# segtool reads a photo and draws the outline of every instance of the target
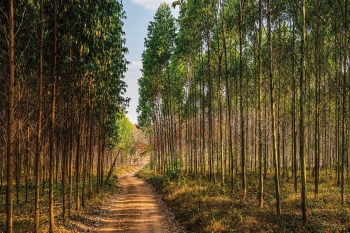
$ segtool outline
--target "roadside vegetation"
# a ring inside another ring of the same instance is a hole
[[[62,215],[62,185],[60,181],[54,183],[55,206],[55,210],[54,214],[55,218],[57,232],[90,232],[96,230],[100,222],[100,218],[105,215],[104,211],[101,207],[109,198],[117,192],[117,182],[119,177],[124,174],[134,170],[134,166],[129,165],[129,162],[124,163],[125,157],[124,158],[120,158],[118,162],[120,165],[114,169],[113,174],[98,192],[94,188],[91,198],[88,198],[88,192],[83,193],[86,199],[78,212],[75,208],[76,204],[75,198],[73,198],[70,205],[73,207],[64,219]],[[26,188],[24,184],[19,185],[18,189],[19,193],[15,200],[13,209],[14,211],[14,216],[13,220],[14,226],[13,231],[17,233],[26,233],[34,227],[34,219],[32,216],[35,202],[34,187],[35,187],[33,182],[28,182],[28,199],[26,202],[24,194]],[[48,203],[48,182],[42,182],[40,186],[41,197],[40,201],[41,205],[40,214],[41,212],[40,223],[40,232],[48,232],[49,228],[49,217],[47,211],[49,207]],[[4,198],[0,198],[0,232],[6,232],[6,219],[5,200]],[[97,188],[97,178],[94,174],[92,178],[92,186]],[[0,197],[4,197],[6,188],[2,187],[0,190]],[[82,190],[83,185],[79,184],[79,189]],[[108,175],[105,175],[103,179],[105,181]],[[75,184],[73,184],[73,190],[75,190]],[[137,162],[132,164],[137,166]]]
[[[78,212],[73,207],[70,211],[69,216],[62,218],[62,188],[61,181],[54,185],[55,205],[55,212],[54,212],[56,224],[56,228],[58,232],[83,232],[88,230],[92,230],[97,226],[101,212],[101,204],[106,200],[108,196],[114,194],[116,190],[116,185],[117,177],[115,174],[101,189],[98,194],[94,189],[92,197],[87,200]],[[34,191],[34,183],[30,182],[28,185],[28,201],[25,200],[25,196],[21,195],[18,195],[18,200],[15,200],[13,209],[14,211],[14,216],[13,221],[14,225],[13,232],[26,233],[34,228],[34,220],[33,215],[35,199]],[[49,217],[47,211],[49,207],[48,203],[48,182],[41,184],[40,188],[41,196],[40,203],[42,203],[40,210],[41,215],[40,220],[40,232],[48,232],[49,228]],[[5,200],[4,198],[0,198],[0,232],[6,232],[6,219]],[[20,194],[25,193],[25,186],[23,185],[18,186]],[[0,191],[0,197],[5,196],[5,189],[3,187]],[[97,183],[96,175],[93,178],[93,186],[96,187]],[[74,207],[76,204],[74,198],[71,203]],[[80,184],[80,189],[83,187]]]
[[[334,172],[328,174],[324,173],[320,182],[319,197],[315,197],[311,188],[307,193],[309,209],[309,220],[307,224],[303,224],[300,209],[300,193],[295,193],[293,187],[293,179],[289,178],[281,178],[281,205],[282,211],[281,216],[277,216],[275,212],[274,182],[272,172],[269,173],[265,182],[265,189],[264,204],[263,208],[259,208],[259,201],[257,198],[257,193],[259,189],[258,183],[253,181],[258,178],[258,174],[250,171],[247,175],[247,181],[248,188],[246,197],[243,201],[243,194],[239,192],[240,182],[241,181],[237,180],[234,194],[230,189],[221,187],[220,183],[214,184],[203,179],[183,175],[179,175],[175,178],[156,174],[147,166],[137,174],[139,177],[144,178],[160,193],[163,199],[172,210],[177,218],[185,227],[188,232],[308,232],[349,232],[350,228],[350,208],[340,205],[340,196],[335,194],[339,193],[340,189],[333,180]],[[308,180],[312,180],[312,174],[308,173]],[[312,182],[306,183],[310,187]],[[349,188],[345,192],[350,192]]]

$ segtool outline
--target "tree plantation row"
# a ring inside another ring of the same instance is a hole
[[[220,183],[222,187],[229,187],[232,192],[242,192],[244,198],[251,187],[247,187],[247,173],[256,171],[258,188],[252,191],[257,193],[260,209],[264,206],[265,184],[269,174],[273,175],[275,194],[276,212],[279,216],[283,207],[281,203],[280,176],[293,179],[294,193],[300,193],[300,203],[303,222],[308,221],[307,191],[313,190],[315,196],[319,195],[319,187],[323,174],[332,175],[334,184],[340,186],[339,201],[345,206],[346,191],[349,169],[349,115],[350,111],[349,48],[349,0],[302,0],[298,1],[268,0],[178,0],[172,4],[180,8],[179,19],[175,20],[168,5],[162,3],[149,26],[142,59],[143,65],[142,76],[139,80],[140,94],[138,109],[140,127],[150,135],[152,151],[152,166],[158,173],[173,177],[183,174]],[[313,186],[306,186],[308,173],[314,179]]]
[[[99,1],[83,0],[79,1],[45,0],[13,1],[0,1],[0,28],[1,32],[0,79],[1,94],[0,101],[0,133],[2,140],[0,140],[0,232],[20,232],[21,227],[25,227],[24,231],[39,232],[44,220],[49,232],[55,230],[55,221],[59,216],[64,219],[71,214],[73,210],[78,210],[107,184],[118,157],[134,153],[136,149],[131,147],[133,139],[133,126],[124,115],[124,109],[128,103],[128,99],[122,96],[127,88],[123,80],[127,62],[124,56],[126,52],[124,34],[122,28],[125,15],[121,1],[111,0]],[[24,213],[25,217],[19,219],[18,215]]]

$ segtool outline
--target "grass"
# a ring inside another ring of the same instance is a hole
[[[301,212],[300,193],[294,193],[293,183],[293,179],[281,178],[281,200],[282,216],[275,215],[274,180],[272,174],[269,174],[264,186],[265,193],[264,202],[264,206],[261,210],[258,206],[258,177],[256,173],[250,171],[247,175],[248,188],[246,200],[243,200],[243,195],[239,188],[240,186],[240,181],[236,180],[236,185],[234,193],[226,187],[222,188],[219,184],[213,184],[198,178],[191,178],[180,175],[178,179],[173,180],[166,177],[158,175],[151,171],[148,166],[137,174],[146,179],[162,194],[164,200],[168,205],[173,210],[179,221],[183,223],[188,232],[350,232],[350,214],[349,201],[343,207],[340,203],[340,188],[336,186],[335,178],[325,173],[321,174],[321,180],[319,188],[319,195],[315,198],[314,191],[314,178],[308,173],[307,194],[308,200],[307,200],[309,220],[306,224],[302,224]],[[346,187],[346,193],[350,192],[349,187]]]
[[[97,183],[96,176],[93,176],[93,197],[89,201],[87,197],[88,187],[87,183],[85,186],[85,206],[79,211],[75,211],[75,185],[73,179],[73,198],[71,216],[63,219],[62,214],[62,187],[60,181],[58,181],[56,186],[54,183],[54,193],[55,205],[54,209],[55,217],[55,232],[82,232],[94,225],[97,221],[94,215],[99,215],[101,204],[105,200],[116,191],[116,187],[117,175],[113,175],[109,180],[107,184],[103,186],[99,193],[96,193],[96,189]],[[34,227],[34,201],[35,197],[34,188],[34,181],[30,181],[28,188],[28,203],[25,203],[25,187],[23,183],[19,187],[19,198],[17,203],[15,186],[14,188],[13,203],[13,232],[20,233],[24,233],[31,232]],[[48,232],[48,226],[49,222],[48,215],[49,209],[48,196],[49,192],[48,181],[45,184],[41,183],[40,196],[40,232]],[[6,186],[3,186],[0,191],[0,232],[6,232],[6,208],[5,204],[6,200]],[[67,188],[67,216],[68,214],[68,186]],[[82,189],[82,184],[80,184],[80,193]],[[119,170],[125,171],[125,168]]]

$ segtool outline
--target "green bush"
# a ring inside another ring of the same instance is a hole
[[[166,182],[166,178],[164,176],[156,175],[151,177],[150,177],[148,181],[150,182],[152,186],[156,188],[158,190],[163,190],[165,186]]]

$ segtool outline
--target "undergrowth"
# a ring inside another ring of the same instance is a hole
[[[247,175],[247,182],[248,187],[246,199],[243,201],[243,195],[240,189],[240,180],[235,181],[235,188],[233,193],[228,184],[221,188],[218,181],[216,185],[198,177],[188,177],[181,174],[175,179],[157,174],[149,169],[149,165],[137,174],[140,177],[144,178],[155,187],[169,207],[171,207],[179,221],[183,223],[188,232],[350,232],[350,212],[349,203],[343,206],[340,203],[340,188],[335,184],[334,177],[322,173],[318,196],[315,198],[313,185],[314,179],[309,173],[308,182],[308,194],[307,192],[309,222],[305,224],[302,223],[301,212],[300,193],[294,193],[293,183],[293,179],[281,178],[281,200],[282,216],[277,216],[275,212],[274,181],[272,174],[269,174],[265,181],[264,188],[265,193],[264,200],[264,206],[261,210],[258,206],[258,177],[256,173],[250,171]],[[350,193],[348,187],[345,193]]]
[[[82,232],[90,228],[97,222],[93,215],[98,215],[100,210],[101,204],[108,196],[113,194],[116,190],[117,175],[113,175],[106,184],[105,183],[99,193],[96,192],[97,183],[96,176],[93,177],[93,193],[92,198],[88,199],[88,184],[85,185],[85,206],[81,206],[80,211],[75,211],[76,202],[75,201],[75,185],[73,182],[73,198],[70,218],[68,215],[68,188],[69,190],[68,183],[66,188],[67,192],[67,200],[66,204],[67,212],[67,217],[63,220],[62,213],[62,188],[60,180],[54,184],[54,193],[55,205],[54,209],[55,219],[55,232]],[[34,188],[34,181],[31,181],[28,186],[28,203],[25,202],[25,187],[22,183],[19,188],[18,202],[15,193],[13,204],[13,232],[20,233],[32,232],[34,228],[34,201],[35,197]],[[48,215],[49,211],[48,198],[49,189],[47,181],[46,183],[41,183],[40,196],[40,232],[48,232],[48,227],[49,221]],[[0,232],[5,232],[6,226],[5,196],[6,186],[3,186],[0,191]],[[80,193],[82,189],[82,184],[80,184]],[[124,168],[123,171],[127,170],[129,168]]]

